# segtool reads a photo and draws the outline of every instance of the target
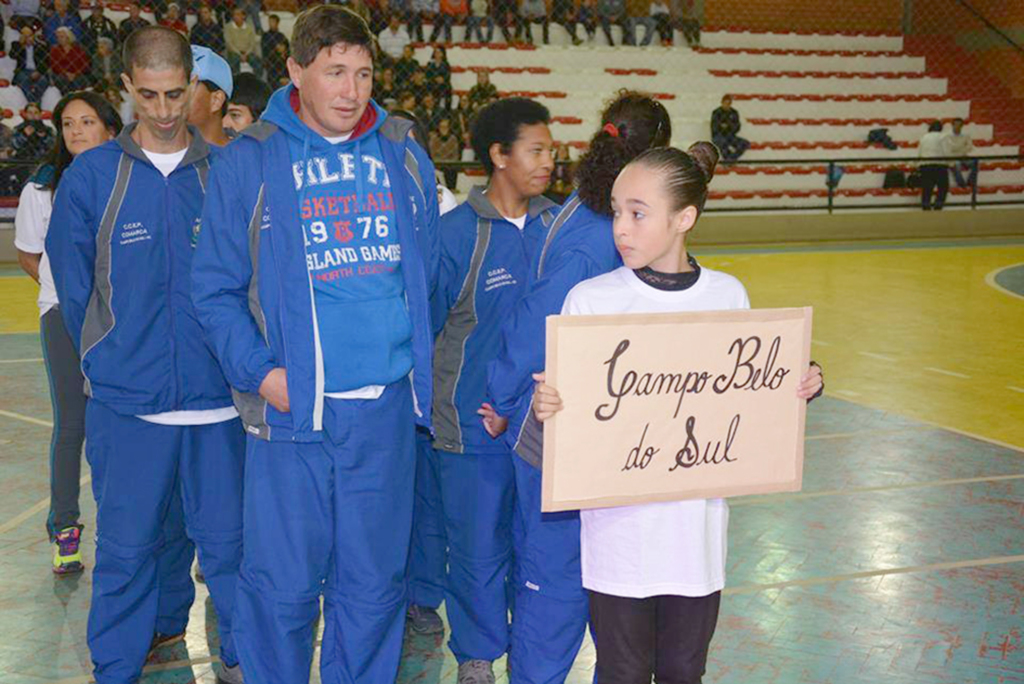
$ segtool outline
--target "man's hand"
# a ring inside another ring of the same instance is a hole
[[[482,417],[482,421],[484,428],[491,437],[496,439],[506,431],[508,424],[508,419],[498,415],[489,403],[483,403],[476,413]]]
[[[259,394],[278,411],[284,413],[290,412],[290,408],[287,383],[286,370],[283,368],[275,368],[266,376],[260,385],[259,390]]]

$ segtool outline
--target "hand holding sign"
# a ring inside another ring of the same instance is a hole
[[[797,382],[795,370],[809,368],[810,309],[607,316],[552,317],[548,319],[548,373],[539,375],[534,398],[535,416],[543,421],[560,412],[560,420],[547,422],[544,438],[544,511],[551,511],[692,498],[705,498],[795,490],[801,483],[805,401],[821,389],[821,368],[813,367]]]

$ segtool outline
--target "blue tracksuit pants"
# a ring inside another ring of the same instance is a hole
[[[444,588],[448,559],[448,546],[441,495],[441,477],[439,456],[432,446],[430,434],[424,430],[416,430],[416,469],[414,514],[408,566],[408,599],[411,604],[437,609],[444,599]]]
[[[417,480],[417,512],[424,509],[419,502],[432,500],[439,503],[430,509],[441,509],[448,548],[447,573],[443,575],[444,597],[451,630],[450,647],[458,662],[476,659],[492,661],[498,659],[509,649],[508,597],[505,585],[511,569],[512,541],[512,515],[516,481],[509,453],[474,453],[462,454],[430,449],[429,445],[420,450],[420,472],[427,470],[427,476]],[[443,547],[437,548],[438,537],[422,530],[435,524],[432,519],[416,518],[414,525],[414,560],[427,560],[423,573],[413,563],[410,574],[420,588],[434,583],[438,564],[444,570]]]
[[[97,543],[92,600],[88,623],[88,640],[98,684],[135,682],[139,679],[166,595],[192,596],[192,588],[170,587],[165,595],[161,577],[181,577],[169,572],[165,552],[179,553],[185,535],[202,550],[204,571],[218,616],[222,660],[230,666],[237,662],[232,631],[235,591],[242,546],[242,490],[245,436],[239,419],[200,426],[167,426],[116,413],[99,402],[89,400],[86,413],[86,454],[92,470],[94,496],[97,503]]]
[[[515,684],[560,684],[564,682],[580,649],[588,621],[588,597],[582,585],[580,558],[580,521],[576,511],[541,515],[541,472],[516,456],[512,456],[516,482],[516,499],[514,524],[515,592],[510,657],[510,683]]]
[[[236,638],[246,684],[299,684],[309,681],[320,595],[324,596],[324,630],[321,655],[321,681],[325,684],[378,684],[396,680],[401,652],[406,600],[405,574],[411,528],[415,466],[414,425],[411,384],[405,379],[388,386],[378,400],[326,400],[322,443],[270,442],[249,437],[245,473],[244,539],[248,549],[241,568],[236,605]]]

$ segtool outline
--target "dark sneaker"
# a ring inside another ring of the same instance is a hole
[[[435,609],[427,607],[414,605],[410,605],[407,611],[407,621],[411,630],[416,633],[421,634],[439,634],[444,632],[444,625],[442,620]]]
[[[244,684],[244,681],[241,669],[239,664],[230,667],[223,665],[221,667],[220,672],[217,676],[217,680],[218,684]]]
[[[459,665],[457,679],[457,684],[495,684],[495,676],[494,676],[491,662],[483,660],[470,660]]]
[[[152,639],[147,657],[151,657],[158,649],[176,644],[184,640],[185,632],[174,634],[169,634],[155,633]]]
[[[54,574],[63,575],[78,573],[84,570],[80,548],[80,541],[81,529],[75,526],[62,529],[56,536],[52,570]]]

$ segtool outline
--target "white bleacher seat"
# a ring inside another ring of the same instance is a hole
[[[9,109],[16,113],[23,109],[27,105],[27,100],[21,89],[12,85],[4,88],[0,88],[0,109]]]
[[[45,111],[54,111],[62,96],[61,92],[55,86],[51,86],[46,89],[40,101],[41,108]]]

